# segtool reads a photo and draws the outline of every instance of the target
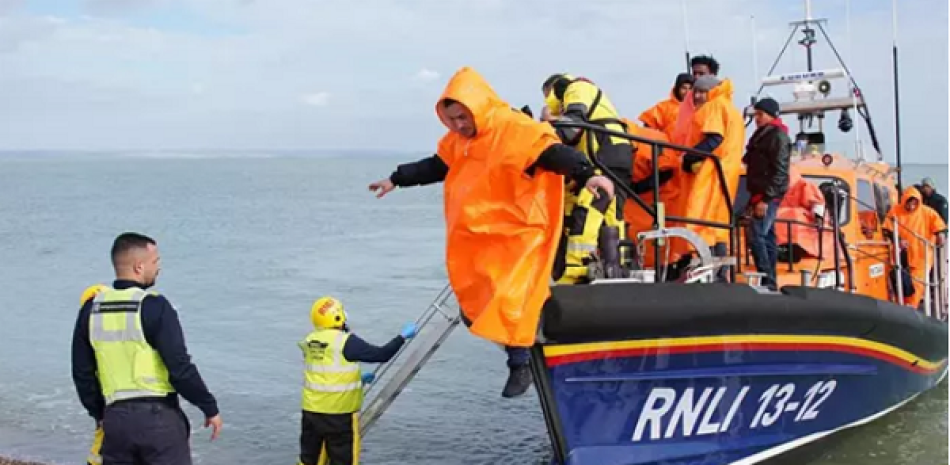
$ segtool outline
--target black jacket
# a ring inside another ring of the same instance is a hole
[[[743,160],[747,164],[746,184],[750,197],[763,196],[762,200],[766,202],[783,198],[789,187],[790,140],[787,134],[775,125],[767,125],[757,129],[753,134],[746,147],[746,154]]]
[[[929,196],[924,196],[922,186],[918,185],[914,185],[921,193],[923,199],[923,203],[936,211],[946,224],[948,217],[948,203],[946,198],[942,195],[935,191]]]
[[[535,163],[526,170],[529,174],[538,168],[566,176],[582,187],[595,173],[594,168],[585,155],[568,146],[561,144],[553,144],[542,152]],[[390,182],[399,187],[405,187],[425,185],[444,181],[449,171],[449,166],[436,154],[418,161],[399,165],[390,177]]]
[[[167,368],[170,382],[177,392],[168,395],[167,400],[174,405],[178,406],[178,394],[183,397],[201,410],[207,418],[211,418],[219,413],[215,397],[210,393],[189,354],[186,347],[182,329],[176,311],[164,296],[149,295],[143,300],[141,313],[142,327],[147,343],[157,351]],[[92,303],[91,299],[82,306],[76,322],[72,344],[72,374],[76,390],[82,404],[90,415],[98,421],[102,419],[105,405],[96,373],[97,367],[95,354],[89,339],[89,322]],[[130,281],[116,280],[112,286],[116,289],[127,289],[133,287],[146,288],[140,284]]]

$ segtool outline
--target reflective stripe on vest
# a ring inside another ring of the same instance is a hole
[[[346,360],[342,352],[349,335],[341,330],[317,330],[308,335],[300,344],[304,354],[304,366],[305,370],[302,409],[310,412],[331,414],[358,412],[362,405],[362,387],[359,364]]]
[[[137,288],[117,290],[111,288],[99,293],[94,299],[90,316],[90,340],[96,355],[97,373],[107,406],[120,400],[146,397],[163,397],[174,391],[168,379],[167,369],[158,353],[148,344],[141,326],[141,305],[148,292]]]

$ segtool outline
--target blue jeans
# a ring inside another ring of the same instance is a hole
[[[528,348],[520,347],[504,347],[508,357],[507,363],[509,368],[513,368],[529,364],[530,353]]]
[[[762,284],[774,288],[777,284],[776,278],[777,260],[777,241],[775,231],[775,223],[779,201],[769,201],[766,215],[762,218],[751,217],[748,240],[757,271],[766,275]]]

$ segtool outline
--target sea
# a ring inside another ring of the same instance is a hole
[[[365,339],[382,345],[418,316],[446,284],[441,189],[437,186],[400,189],[378,200],[366,188],[370,182],[388,176],[397,164],[427,155],[388,156],[364,153],[208,152],[155,152],[94,153],[29,152],[0,155],[0,455],[55,464],[79,464],[87,453],[95,424],[77,400],[70,374],[70,344],[82,289],[94,283],[109,283],[113,277],[108,253],[115,235],[134,230],[157,239],[163,266],[156,286],[178,309],[191,356],[219,403],[225,425],[220,438],[212,443],[199,411],[187,403],[195,464],[294,464],[299,449],[301,358],[297,344],[310,330],[309,308],[315,298],[329,294],[344,301],[354,331]],[[541,464],[550,459],[549,443],[535,390],[520,398],[504,399],[499,396],[507,374],[504,355],[497,346],[475,338],[463,329],[454,333],[364,439],[361,461],[372,464]],[[824,465],[924,465],[948,463],[948,394],[946,381],[912,403],[847,436],[812,463]],[[948,190],[948,165],[906,165],[905,184],[932,176],[945,194]]]

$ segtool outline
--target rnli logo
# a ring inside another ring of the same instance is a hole
[[[327,312],[334,306],[334,302],[329,300],[325,302],[318,308],[318,313],[322,315],[326,315]]]

